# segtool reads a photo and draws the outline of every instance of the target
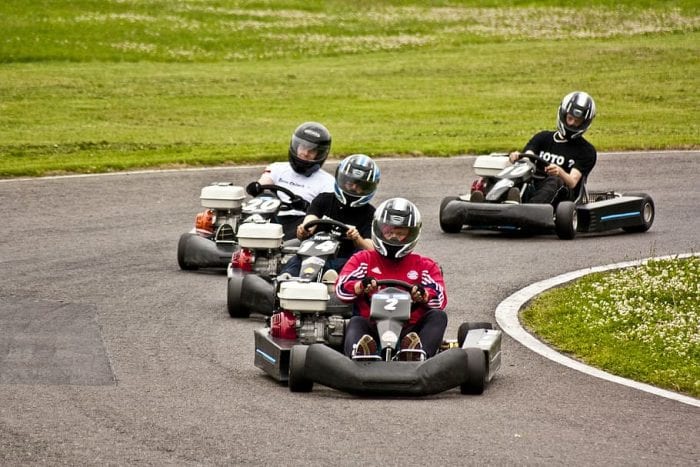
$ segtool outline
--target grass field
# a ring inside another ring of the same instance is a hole
[[[698,2],[454,2],[381,1],[377,2],[225,1],[27,1],[11,0],[0,3],[0,150],[0,177],[106,171],[150,167],[229,164],[284,159],[291,129],[304,120],[325,122],[334,136],[333,154],[337,157],[353,153],[444,156],[521,148],[532,133],[552,126],[559,99],[570,90],[583,89],[595,96],[600,113],[588,135],[599,150],[698,148],[700,129],[697,118],[700,63],[697,59],[700,20]]]

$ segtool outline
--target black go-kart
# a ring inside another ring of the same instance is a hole
[[[560,239],[573,239],[577,233],[600,232],[621,229],[627,232],[645,232],[652,226],[655,215],[655,206],[651,197],[644,193],[633,193],[623,194],[612,191],[588,191],[585,179],[581,181],[574,201],[559,201],[556,205],[523,203],[534,190],[533,183],[536,178],[545,176],[545,168],[549,163],[537,155],[525,153],[519,161],[511,165],[507,155],[501,154],[476,157],[474,165],[475,172],[479,177],[472,185],[472,192],[466,195],[445,197],[441,202],[439,216],[440,227],[446,233],[458,233],[464,228],[475,230],[495,230],[507,232],[541,233],[555,232]],[[476,191],[485,194],[478,199],[472,194]],[[513,188],[517,189],[517,199],[512,199]]]
[[[287,382],[291,392],[310,392],[315,383],[356,395],[424,396],[438,393],[457,387],[465,394],[481,394],[488,382],[492,380],[501,363],[501,331],[493,329],[492,323],[464,323],[459,327],[457,340],[445,340],[436,356],[418,361],[404,361],[400,358],[401,352],[417,352],[397,349],[401,329],[410,316],[411,299],[409,292],[414,285],[402,281],[382,279],[378,283],[385,288],[373,295],[371,305],[371,319],[376,320],[380,339],[381,354],[372,359],[352,360],[342,353],[344,331],[349,315],[328,315],[323,304],[325,300],[321,293],[316,296],[299,293],[291,300],[292,294],[281,300],[282,310],[271,317],[270,326],[255,331],[255,364],[279,382]]]
[[[245,202],[246,192],[244,188],[230,183],[216,183],[202,188],[200,198],[202,206],[206,209],[196,215],[194,229],[181,235],[178,243],[177,258],[181,270],[216,269],[226,269],[231,261],[232,255],[238,248],[239,229],[244,224],[268,224],[281,209],[290,209],[295,202],[299,202],[300,198],[284,187],[276,185],[261,185],[261,193]],[[275,236],[280,228],[273,227],[263,235],[271,235],[273,229]],[[284,193],[288,199],[282,200],[277,193]]]
[[[283,282],[314,282],[323,283],[331,289],[337,274],[324,274],[323,269],[328,260],[335,257],[339,249],[341,239],[350,227],[332,219],[323,218],[310,221],[305,224],[307,231],[315,226],[330,226],[330,231],[318,231],[299,244],[298,241],[281,242],[281,226],[274,224],[256,224],[244,223],[239,230],[239,247],[234,253],[227,272],[228,277],[227,290],[227,308],[231,317],[246,318],[252,313],[270,316],[276,310],[275,290],[283,283],[277,278],[282,265],[294,255],[300,257],[301,264],[299,276],[284,279]],[[349,308],[337,300],[331,291],[331,308]]]

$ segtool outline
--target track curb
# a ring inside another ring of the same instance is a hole
[[[512,294],[498,305],[495,312],[495,316],[498,324],[505,333],[531,350],[553,361],[586,374],[602,379],[650,393],[700,408],[700,399],[695,398],[614,375],[590,366],[566,356],[553,349],[525,330],[521,325],[519,319],[519,312],[531,299],[547,290],[593,273],[608,271],[641,265],[650,260],[663,259],[686,258],[694,256],[700,256],[699,252],[648,258],[588,268],[570,272],[535,283]]]

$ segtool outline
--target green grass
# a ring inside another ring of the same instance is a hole
[[[697,2],[490,2],[436,2],[400,1],[371,2],[231,1],[11,1],[0,2],[0,177],[120,170],[148,167],[231,164],[284,159],[290,133],[303,120],[319,120],[328,126],[334,137],[333,154],[337,157],[353,153],[444,156],[521,148],[533,132],[552,127],[559,99],[570,90],[583,89],[595,96],[600,113],[588,135],[599,150],[699,148],[696,89],[700,88],[698,52],[700,16]]]
[[[641,266],[607,273],[592,274],[566,286],[549,291],[536,298],[522,313],[522,322],[549,344],[587,363],[617,375],[699,397],[700,391],[700,256],[685,259],[667,260],[652,260]]]

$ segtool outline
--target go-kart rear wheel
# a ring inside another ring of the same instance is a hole
[[[634,193],[632,194],[625,194],[629,196],[638,196],[643,199],[642,204],[640,209],[641,225],[629,226],[621,228],[626,232],[635,233],[645,232],[652,226],[655,216],[655,206],[653,200],[649,195],[642,193]]]
[[[462,224],[457,224],[453,222],[447,222],[443,217],[443,212],[445,208],[450,202],[455,200],[459,200],[459,197],[451,196],[443,199],[440,205],[439,217],[439,221],[441,229],[446,233],[459,233],[462,228]]]
[[[486,366],[486,357],[484,351],[478,348],[470,348],[466,349],[468,361],[467,363],[468,371],[468,380],[461,384],[460,389],[462,394],[470,394],[477,395],[482,394],[485,387],[487,369]]]
[[[242,294],[243,283],[245,275],[240,274],[235,274],[230,278],[228,279],[227,290],[227,307],[229,314],[232,318],[248,318],[251,312],[244,305],[241,300]]]
[[[557,236],[561,239],[569,240],[574,238],[576,234],[578,221],[577,216],[576,207],[574,203],[570,201],[562,201],[557,205],[555,213],[555,229]]]
[[[178,243],[177,258],[178,263],[179,267],[183,270],[198,270],[198,266],[188,263],[188,248],[189,238],[193,235],[190,233],[185,233],[181,235]]]
[[[457,336],[458,344],[461,349],[469,330],[478,329],[494,329],[493,324],[489,322],[464,322],[459,326]]]
[[[306,358],[306,353],[309,347],[305,345],[294,345],[290,351],[289,364],[288,387],[291,392],[308,392],[312,391],[313,385],[313,381],[306,379],[304,373]]]

